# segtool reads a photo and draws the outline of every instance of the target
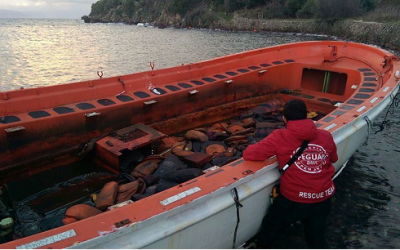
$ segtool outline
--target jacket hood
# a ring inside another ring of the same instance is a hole
[[[310,141],[317,137],[317,129],[312,119],[303,119],[303,120],[289,121],[287,124],[287,130],[296,138],[303,141],[305,140]]]

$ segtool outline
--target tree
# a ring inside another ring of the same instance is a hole
[[[319,0],[317,10],[316,16],[321,19],[332,23],[340,19],[342,19],[356,16],[361,13],[361,9],[359,5],[359,0]]]
[[[124,14],[126,14],[129,18],[133,18],[132,17],[135,11],[135,1],[133,0],[122,0],[122,7]]]
[[[317,0],[307,0],[307,1],[303,6],[297,13],[296,16],[299,18],[312,18],[316,15],[317,9]]]
[[[103,14],[104,8],[103,1],[99,1],[97,2],[92,4],[91,9],[91,11],[90,16],[94,16]]]
[[[303,7],[306,2],[306,0],[288,0],[285,5],[284,10],[286,16],[291,17],[296,17],[297,12]]]
[[[369,12],[375,9],[378,4],[378,0],[360,0],[360,3],[361,7],[365,12]]]

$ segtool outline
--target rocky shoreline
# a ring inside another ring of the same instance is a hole
[[[263,31],[286,32],[304,33],[313,34],[318,34],[331,36],[335,36],[341,39],[377,45],[388,49],[399,50],[400,44],[400,22],[388,23],[366,22],[355,20],[345,20],[337,21],[332,25],[316,20],[267,20],[263,19],[259,20],[250,19],[239,17],[235,17],[232,21],[233,27],[239,30],[258,30]]]
[[[396,22],[383,23],[373,22],[365,22],[358,20],[351,20],[349,19],[337,21],[331,24],[314,19],[306,19],[302,20],[296,19],[253,19],[241,17],[235,14],[232,19],[228,21],[223,19],[214,22],[206,28],[215,29],[242,31],[257,31],[286,32],[312,34],[317,34],[331,36],[335,36],[341,39],[377,45],[388,49],[399,50],[400,46],[400,21]],[[144,18],[137,19],[151,23],[158,27],[162,28],[169,27],[186,28],[185,20],[178,15],[174,16],[169,16],[164,13],[154,20],[147,20]],[[112,22],[136,24],[139,21],[126,18],[114,19],[110,17],[97,17],[83,16],[82,19],[87,23],[96,23],[100,22],[107,23]],[[199,27],[205,28],[200,22]]]

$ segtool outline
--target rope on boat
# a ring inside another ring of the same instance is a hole
[[[399,106],[400,102],[400,91],[395,95],[397,96],[390,95],[392,96],[390,96],[392,100],[386,113],[384,119],[380,125],[380,129],[377,131],[375,131],[375,134],[384,130],[384,129],[388,123],[388,122],[387,118],[389,114],[392,115],[394,114],[396,108]]]
[[[235,188],[231,190],[232,196],[236,206],[237,216],[237,223],[235,229],[234,235],[233,244],[232,248],[235,249],[236,244],[237,232],[240,221],[240,215],[239,211],[240,207],[243,207],[243,205],[239,202],[239,198],[237,189]]]
[[[372,128],[373,124],[371,120],[370,120],[368,116],[365,116],[364,119],[366,121],[367,125],[367,136],[365,142],[363,144],[364,146],[368,145],[369,136],[370,134],[370,130],[374,130]]]
[[[369,135],[370,135],[370,131],[374,132],[374,134],[376,134],[383,131],[385,129],[389,122],[388,117],[389,114],[392,115],[394,114],[396,108],[399,106],[400,102],[400,90],[394,97],[393,93],[391,96],[390,94],[391,102],[386,113],[384,118],[380,125],[378,130],[374,130],[373,127],[373,123],[369,118],[368,116],[365,116],[364,119],[367,123],[367,131],[368,129],[366,141],[362,144],[364,145],[368,145]]]

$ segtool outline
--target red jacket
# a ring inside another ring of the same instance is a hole
[[[288,168],[281,178],[281,193],[290,200],[302,203],[315,203],[323,201],[332,196],[336,190],[332,180],[335,171],[332,163],[336,162],[338,159],[336,146],[330,133],[324,130],[317,129],[314,123],[311,119],[303,119],[305,120],[289,121],[286,129],[279,129],[275,131],[258,143],[249,146],[243,153],[243,159],[250,161],[262,161],[276,155],[278,160],[280,169],[290,160],[296,150],[301,146],[302,142],[306,140],[310,141],[307,148],[294,164]]]

